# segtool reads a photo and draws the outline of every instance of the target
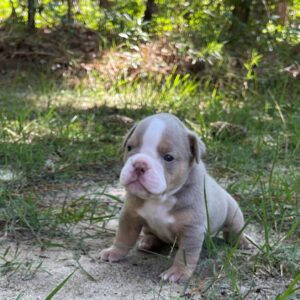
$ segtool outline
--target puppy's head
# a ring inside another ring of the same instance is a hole
[[[125,187],[128,192],[144,199],[166,195],[171,195],[180,189],[187,179],[190,169],[194,163],[199,163],[201,157],[205,150],[205,146],[199,137],[194,133],[188,130],[178,118],[170,114],[158,114],[146,118],[133,127],[127,134],[123,145],[125,153],[124,156],[125,164],[121,171],[120,180],[121,184]]]

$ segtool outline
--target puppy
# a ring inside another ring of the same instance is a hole
[[[125,163],[120,175],[120,181],[127,191],[125,204],[121,212],[118,229],[115,240],[112,246],[101,251],[100,258],[105,261],[113,262],[124,258],[136,242],[142,230],[144,234],[138,246],[140,250],[154,250],[158,248],[164,243],[171,243],[178,242],[178,249],[172,266],[160,275],[162,279],[174,282],[185,281],[191,276],[198,262],[205,234],[215,234],[222,230],[226,240],[238,239],[242,243],[247,243],[245,238],[241,232],[244,225],[243,215],[237,203],[207,172],[201,158],[205,151],[205,146],[198,136],[186,128],[178,118],[170,114],[162,113],[145,118],[130,130],[125,139],[124,144],[125,153],[124,157]]]

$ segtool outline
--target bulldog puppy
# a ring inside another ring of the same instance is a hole
[[[160,275],[162,279],[174,282],[185,281],[191,276],[198,262],[205,234],[215,234],[221,230],[224,232],[224,238],[229,241],[236,239],[243,243],[247,243],[241,231],[244,225],[243,215],[237,203],[207,172],[201,158],[205,151],[205,146],[198,136],[186,128],[178,118],[170,114],[162,113],[145,118],[130,130],[124,141],[125,157],[125,163],[120,175],[120,181],[127,191],[126,200],[119,219],[119,226],[113,246],[101,251],[100,258],[105,261],[113,262],[124,258],[136,242],[142,230],[144,234],[138,246],[142,250],[154,250],[158,248],[164,243],[178,243],[178,249],[172,266]]]

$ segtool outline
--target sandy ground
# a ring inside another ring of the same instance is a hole
[[[100,249],[110,244],[112,238],[106,238],[93,245],[89,252],[89,256],[82,254],[78,260],[74,257],[74,252],[67,249],[56,249],[41,251],[38,246],[34,246],[29,242],[23,242],[19,249],[21,253],[17,260],[25,264],[31,262],[36,266],[42,261],[42,265],[32,279],[25,271],[20,270],[11,276],[2,276],[0,282],[0,299],[16,299],[18,295],[22,295],[22,299],[45,299],[48,294],[63,280],[78,267],[78,262],[93,279],[88,276],[82,269],[78,269],[62,289],[54,298],[57,299],[158,299],[158,295],[169,298],[178,296],[182,290],[181,285],[164,285],[161,290],[161,285],[159,281],[158,274],[168,267],[169,262],[164,258],[139,252],[138,254],[134,251],[127,259],[115,264],[104,263],[96,259]],[[15,247],[15,244],[5,242],[6,246],[10,245],[12,251]]]
[[[74,274],[60,291],[55,295],[54,299],[178,299],[180,295],[184,299],[202,299],[198,289],[201,282],[194,278],[190,283],[187,289],[184,284],[170,284],[160,282],[158,275],[168,267],[171,262],[163,257],[134,250],[125,260],[113,264],[102,262],[97,259],[100,249],[111,244],[111,237],[105,237],[96,241],[89,241],[89,255],[77,254],[76,250],[56,248],[43,250],[37,245],[33,245],[31,241],[23,241],[18,247],[19,255],[15,262],[21,262],[21,266],[16,273],[9,272],[5,275],[0,277],[0,299],[17,299],[18,296],[23,296],[19,299],[45,299],[50,292],[71,273],[76,269]],[[245,299],[274,299],[276,294],[284,290],[290,280],[265,275],[249,278],[249,284],[239,287],[241,291],[247,294],[252,284],[252,291]],[[218,287],[218,292],[214,291],[214,296],[223,299],[230,299],[230,284],[223,284]],[[12,254],[16,248],[16,244],[8,240],[2,240],[1,248],[9,246]],[[42,265],[35,271],[41,261]],[[30,272],[27,268],[32,264]],[[211,273],[205,269],[204,272]],[[206,279],[209,280],[209,274]]]
[[[75,270],[73,275],[53,299],[180,299],[201,299],[202,284],[209,280],[212,270],[203,267],[201,277],[195,276],[187,286],[183,284],[170,284],[161,282],[158,275],[171,265],[171,261],[162,256],[141,252],[134,249],[127,258],[120,262],[111,264],[99,261],[98,257],[100,250],[110,245],[113,238],[113,232],[108,232],[99,235],[99,237],[86,239],[84,241],[87,252],[80,250],[72,245],[58,240],[51,243],[63,244],[65,248],[52,246],[42,249],[35,241],[27,240],[16,242],[4,237],[0,239],[0,253],[2,257],[8,248],[5,258],[14,262],[13,268],[0,277],[0,299],[43,299],[70,274]],[[279,277],[275,278],[270,275],[263,276],[261,273],[256,276],[252,274],[245,286],[240,286],[241,292],[247,294],[246,299],[274,299],[277,294],[285,289],[291,279]],[[230,292],[231,288],[229,283],[222,283],[210,298],[204,299],[230,299]],[[84,187],[68,193],[68,197],[77,197],[86,193],[88,188],[90,195],[97,195],[98,188],[89,184]],[[107,192],[121,196],[123,192],[118,186],[108,188]],[[258,227],[253,226],[249,229],[259,242],[261,238]],[[65,198],[65,193],[56,194],[56,199]],[[200,260],[205,263],[209,259],[205,256]],[[18,254],[15,259],[12,259],[16,250]],[[116,227],[115,224],[109,226]],[[3,259],[1,263],[3,267]]]

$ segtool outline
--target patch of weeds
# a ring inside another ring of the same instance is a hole
[[[72,199],[67,198],[61,203],[56,202],[55,197],[50,200],[50,203],[46,203],[37,195],[30,193],[26,193],[19,195],[12,195],[7,191],[3,191],[0,195],[0,218],[4,233],[17,237],[20,231],[29,236],[33,236],[39,243],[43,247],[49,245],[52,238],[57,237],[62,237],[75,241],[86,234],[79,234],[81,226],[75,227],[80,223],[88,225],[84,228],[91,226],[96,223],[104,224],[115,216],[119,208],[115,205],[107,205],[112,202],[116,204],[119,200],[116,196],[108,194],[104,190]]]
[[[43,271],[46,272],[42,267],[42,262],[35,262],[28,260],[21,259],[20,254],[18,247],[14,250],[9,247],[7,247],[4,252],[0,254],[0,272],[2,276],[6,275],[8,278],[13,276],[17,274],[21,275],[22,280],[28,280],[33,279],[37,272]]]
[[[38,181],[63,180],[74,178],[74,173],[80,176],[81,170],[91,170],[90,174],[97,174],[99,169],[105,174],[108,170],[107,166],[115,165],[119,158],[119,148],[115,146],[120,143],[126,129],[122,123],[113,123],[112,127],[107,116],[115,114],[119,112],[105,106],[105,101],[101,100],[96,101],[81,101],[82,95],[57,83],[54,79],[50,80],[44,76],[38,78],[28,75],[27,80],[28,87],[19,79],[22,75],[15,76],[11,88],[1,89],[0,96],[1,101],[0,126],[1,149],[0,166],[7,167],[22,173],[24,178],[22,184],[31,184]],[[70,101],[60,101],[59,98],[70,99]],[[71,106],[71,98],[76,100]]]
[[[45,224],[44,222],[43,214],[39,210],[37,201],[32,194],[14,196],[9,193],[9,191],[2,191],[0,195],[0,218],[4,224],[4,232],[8,232],[15,233],[22,229],[26,228],[40,241],[39,235],[41,230]]]

